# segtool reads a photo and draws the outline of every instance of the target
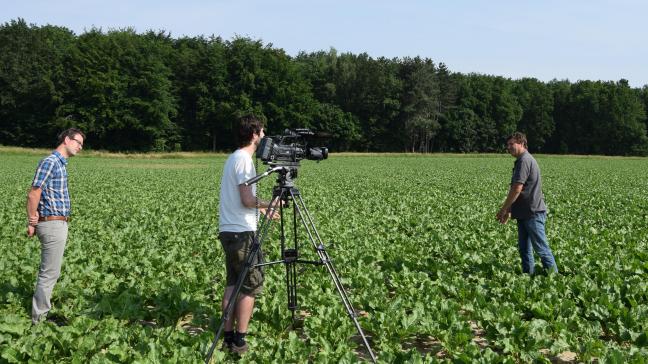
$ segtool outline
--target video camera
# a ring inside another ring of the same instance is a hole
[[[303,159],[319,161],[328,158],[328,148],[324,147],[309,147],[308,142],[309,137],[315,136],[315,133],[309,129],[303,128],[286,129],[283,135],[263,138],[256,149],[256,157],[262,160],[263,164],[276,165],[297,165]]]

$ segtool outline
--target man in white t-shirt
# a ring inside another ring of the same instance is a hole
[[[246,186],[242,184],[255,176],[256,172],[252,157],[260,141],[264,136],[264,127],[263,122],[254,116],[250,115],[241,118],[238,131],[238,149],[229,156],[225,164],[221,183],[219,213],[219,237],[225,253],[227,276],[227,285],[223,296],[222,308],[224,312],[235,287],[236,282],[249,254],[257,227],[258,212],[265,213],[271,202],[256,198],[256,185]],[[225,323],[223,348],[238,353],[246,352],[248,348],[245,337],[254,306],[255,297],[262,292],[263,284],[263,271],[259,266],[250,269],[245,279],[232,315]],[[260,248],[253,265],[261,262],[262,254]],[[278,218],[278,213],[271,212],[273,218]]]

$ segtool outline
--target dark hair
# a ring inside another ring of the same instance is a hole
[[[264,127],[264,121],[254,115],[250,114],[244,116],[240,118],[239,122],[238,135],[238,147],[244,147],[250,144],[253,138],[254,134],[259,134]]]
[[[527,139],[525,134],[520,132],[515,132],[509,136],[506,141],[508,142],[508,141],[512,140],[516,143],[521,144],[526,148],[528,148],[527,145]]]
[[[66,137],[70,138],[71,139],[75,137],[73,136],[80,135],[85,139],[86,137],[84,133],[80,130],[76,128],[70,128],[66,130],[65,130],[58,135],[58,143],[61,144],[64,142]]]

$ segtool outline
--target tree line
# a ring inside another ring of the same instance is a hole
[[[226,40],[212,36],[174,38],[165,31],[137,33],[132,29],[109,30],[93,29],[77,35],[65,27],[27,24],[22,18],[0,25],[0,144],[33,147],[50,147],[58,131],[68,127],[79,127],[88,135],[86,147],[116,151],[225,151],[235,148],[231,127],[242,114],[254,113],[267,119],[268,134],[279,134],[286,128],[305,127],[320,131],[327,135],[326,145],[333,151],[406,152],[503,152],[505,137],[515,130],[526,132],[532,152],[621,155],[648,155],[648,86],[633,88],[623,79],[616,82],[554,80],[546,83],[530,77],[516,80],[497,76],[451,72],[445,65],[426,58],[373,58],[366,54],[339,53],[334,49],[291,56],[269,43],[242,37]]]

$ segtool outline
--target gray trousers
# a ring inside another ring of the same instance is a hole
[[[35,290],[32,301],[32,322],[36,324],[46,317],[47,313],[51,308],[51,298],[53,289],[60,275],[64,251],[68,233],[68,225],[66,221],[55,221],[39,222],[36,228],[36,233],[41,243],[41,261],[36,284]]]

